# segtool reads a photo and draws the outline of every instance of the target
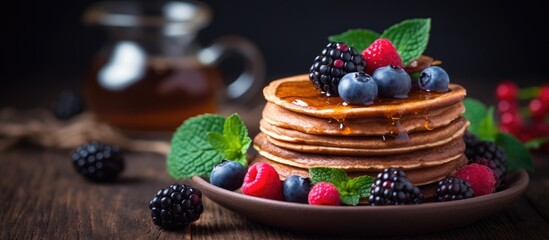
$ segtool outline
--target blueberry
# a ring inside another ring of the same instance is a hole
[[[367,74],[363,72],[353,72],[345,75],[340,81],[338,87],[338,91],[342,99],[346,102],[350,104],[361,105],[368,105],[372,104],[378,92],[378,87],[372,77]]]
[[[215,166],[214,167],[210,175],[210,183],[214,185],[228,190],[233,191],[241,187],[246,173],[246,170],[240,163],[232,161],[224,160]]]
[[[444,92],[448,91],[449,77],[447,73],[443,68],[436,66],[430,66],[432,67],[425,68],[420,74],[419,78],[418,85],[421,90],[427,91],[440,92]]]
[[[284,181],[283,185],[283,189],[284,199],[289,202],[306,203],[308,202],[308,195],[311,189],[311,182],[309,178],[304,178],[297,175],[291,175]]]
[[[411,79],[408,73],[398,66],[389,65],[387,66],[378,68],[373,72],[372,76],[377,84],[379,91],[379,97],[402,98],[407,98],[409,92],[411,88]]]

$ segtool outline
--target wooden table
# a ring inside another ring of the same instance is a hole
[[[0,153],[0,235],[0,239],[175,239],[332,239],[336,236],[324,236],[315,234],[286,231],[253,222],[237,214],[223,208],[206,198],[204,199],[205,211],[199,220],[183,231],[176,232],[163,230],[152,223],[148,204],[158,189],[165,187],[174,182],[165,172],[165,159],[161,155],[138,153],[126,153],[126,168],[119,182],[112,184],[96,184],[86,181],[75,172],[71,164],[69,151],[52,150],[26,145],[22,145]],[[539,153],[536,157],[536,170],[531,176],[531,180],[526,194],[504,210],[486,219],[465,227],[449,231],[407,237],[424,239],[549,239],[549,158]],[[338,236],[337,238],[352,239],[353,236]]]

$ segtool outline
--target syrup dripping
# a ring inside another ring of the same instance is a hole
[[[426,118],[424,124],[425,129],[428,130],[432,130],[435,128],[431,126],[432,122],[430,119]]]
[[[410,141],[410,138],[407,132],[401,125],[400,121],[400,117],[391,117],[391,129],[388,137],[385,136],[383,136],[383,139],[387,141],[389,136],[390,137],[395,141],[400,142],[405,142]]]
[[[340,122],[339,129],[341,134],[345,135],[349,135],[352,131],[352,129],[345,125],[344,122]]]

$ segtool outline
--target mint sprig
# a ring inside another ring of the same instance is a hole
[[[404,66],[406,66],[411,62],[419,57],[424,51],[428,43],[431,24],[430,18],[424,19],[410,19],[394,25],[387,29],[381,34],[380,38],[386,38],[390,40],[397,50],[402,60]]]
[[[251,139],[248,135],[248,131],[242,120],[238,114],[233,114],[226,119],[224,124],[223,133],[215,132],[209,132],[207,135],[208,142],[216,149],[223,154],[224,158],[230,160],[240,162],[243,166],[247,166],[246,153],[251,143]]]
[[[208,176],[215,165],[225,159],[235,160],[246,166],[246,152],[252,140],[248,137],[248,132],[244,124],[238,115],[233,115],[226,119],[220,115],[204,114],[188,119],[177,129],[172,138],[170,146],[171,147],[167,157],[167,170],[169,175],[177,179],[185,179],[195,176]],[[210,135],[214,135],[213,139],[210,141]]]
[[[374,178],[370,176],[362,176],[351,179],[343,170],[339,169],[331,168],[318,167],[309,169],[309,173],[313,184],[321,182],[328,182],[334,185],[338,190],[340,194],[340,198],[342,203],[346,205],[351,205],[356,206],[361,198],[369,197],[371,186],[374,180]]]
[[[366,49],[370,44],[380,37],[380,34],[374,31],[366,29],[352,29],[343,33],[336,35],[329,36],[329,41],[334,42],[344,42],[359,51]]]
[[[344,42],[360,51],[362,51],[372,44],[376,39],[383,38],[389,39],[395,47],[401,58],[404,66],[408,65],[414,60],[421,56],[425,50],[428,43],[431,24],[430,18],[420,18],[416,19],[405,20],[390,27],[384,31],[381,35],[374,31],[367,29],[352,29],[340,34],[329,36],[329,41],[336,42]]]
[[[469,120],[470,124],[468,131],[476,136],[481,140],[494,142],[503,149],[507,157],[509,171],[517,170],[517,169],[522,168],[530,172],[534,170],[533,163],[533,159],[525,144],[524,144],[512,135],[499,131],[499,130],[493,116],[493,106],[488,107],[478,100],[470,98],[466,98],[463,102],[467,111],[462,115]]]

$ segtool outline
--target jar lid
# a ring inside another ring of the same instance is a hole
[[[173,30],[177,29],[181,33],[192,33],[206,26],[211,21],[211,10],[206,4],[190,0],[184,1],[174,0],[166,1],[150,0],[128,1],[118,1],[110,0],[96,3],[88,7],[84,12],[83,19],[85,23],[116,27],[165,27],[169,26]]]

